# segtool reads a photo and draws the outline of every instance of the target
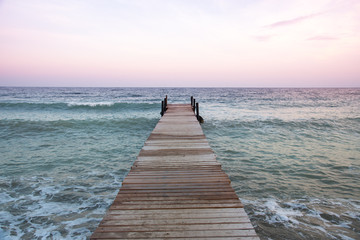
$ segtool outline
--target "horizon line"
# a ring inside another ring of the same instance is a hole
[[[208,87],[188,86],[147,86],[143,87],[135,86],[1,86],[0,84],[0,88],[200,88],[233,88],[254,89],[262,89],[266,88],[273,89],[349,89],[360,88],[360,86],[343,86],[339,87],[331,86],[326,87],[324,86],[315,86],[313,87],[309,86],[305,87],[287,86],[266,86],[262,87],[256,86],[247,87],[233,86],[212,86]]]

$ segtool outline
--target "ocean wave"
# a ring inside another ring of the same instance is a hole
[[[93,107],[110,107],[114,105],[116,103],[112,102],[79,102],[81,103],[77,102],[71,102],[66,104],[70,107],[85,107],[83,106],[87,107],[87,106],[95,108]]]
[[[229,129],[237,129],[241,128],[250,129],[268,129],[272,127],[287,129],[305,129],[326,130],[333,129],[340,130],[346,127],[352,128],[354,126],[359,123],[360,119],[358,118],[340,118],[335,120],[333,119],[317,119],[295,120],[285,120],[277,118],[272,119],[266,119],[244,120],[215,120],[207,119],[203,127],[206,129],[216,129],[220,128]]]
[[[77,109],[92,110],[111,110],[122,111],[127,110],[125,111],[137,110],[135,111],[142,110],[142,111],[149,110],[154,110],[159,108],[159,104],[155,103],[144,103],[112,102],[71,102],[66,104],[69,109],[74,109],[79,110]]]
[[[25,111],[30,110],[34,110],[53,109],[62,109],[67,106],[65,105],[67,104],[59,103],[39,103],[33,102],[34,103],[25,102],[1,102],[0,104],[0,108],[4,110],[23,110]]]
[[[94,131],[111,132],[118,131],[121,129],[131,129],[135,130],[145,128],[150,128],[154,127],[159,118],[133,117],[135,118],[113,119],[99,119],[77,120],[72,119],[68,120],[44,121],[11,120],[0,120],[0,130],[1,128],[0,135],[3,139],[8,139],[14,137],[18,137],[33,136],[51,133],[63,133],[69,130],[73,130],[80,131],[85,130],[94,129]]]
[[[114,110],[121,111],[125,110],[129,111],[134,110],[148,110],[160,108],[158,103],[150,103],[128,102],[113,102],[103,101],[101,102],[73,102],[51,103],[39,103],[33,102],[35,103],[23,102],[4,102],[0,103],[0,109],[7,110],[19,110],[23,111],[36,110],[81,110],[79,109],[88,110]]]
[[[291,230],[293,239],[322,239],[356,239],[360,230],[359,225],[360,218],[358,201],[346,199],[328,199],[310,198],[306,197],[301,199],[287,200],[282,200],[274,198],[251,200],[241,199],[245,206],[251,220],[256,223],[255,227],[260,236],[275,236],[278,238],[277,232],[281,232],[285,233]],[[269,224],[277,228],[268,228]]]
[[[97,176],[100,173],[86,172],[78,177],[74,176],[63,180],[50,177],[45,178],[41,177],[36,177],[24,178],[16,180],[19,183],[17,187],[10,187],[3,189],[4,193],[0,196],[5,197],[0,204],[1,208],[0,215],[0,225],[3,226],[0,230],[0,239],[83,239],[90,235],[101,220],[107,208],[111,203],[116,194],[117,190],[121,184],[118,176],[108,171],[105,179]],[[93,183],[90,188],[78,179],[87,179]],[[1,177],[0,182],[9,180]],[[105,191],[107,191],[106,195],[101,194]],[[9,195],[16,196],[15,199]]]

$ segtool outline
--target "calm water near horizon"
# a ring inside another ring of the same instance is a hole
[[[261,239],[360,239],[360,88],[346,89],[204,88],[22,88],[0,87],[0,239],[87,239],[95,229],[117,194],[122,182],[143,145],[160,118],[160,104],[163,97],[168,94],[169,103],[189,103],[192,94],[200,104],[200,115],[204,118],[203,131],[232,183]]]

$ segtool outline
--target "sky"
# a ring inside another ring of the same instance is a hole
[[[0,86],[139,87],[360,87],[360,0],[127,0],[0,0]]]

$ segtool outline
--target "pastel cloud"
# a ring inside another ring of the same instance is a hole
[[[315,41],[328,41],[337,40],[340,38],[328,36],[322,35],[319,36],[317,36],[309,38],[306,40]]]
[[[265,42],[270,41],[273,36],[274,35],[257,35],[259,36],[254,36],[253,38],[258,41],[261,42]]]
[[[270,28],[283,27],[285,26],[297,24],[306,20],[316,17],[320,15],[319,13],[315,13],[317,14],[312,14],[304,16],[302,16],[294,18],[287,20],[279,21],[265,26],[266,28]]]

